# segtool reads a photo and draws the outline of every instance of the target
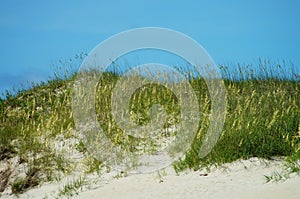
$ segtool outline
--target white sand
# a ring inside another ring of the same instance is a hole
[[[102,180],[95,186],[97,188],[80,192],[75,198],[82,199],[90,198],[111,199],[152,199],[156,198],[169,199],[180,199],[184,198],[191,199],[207,198],[216,199],[222,198],[229,199],[283,199],[300,199],[300,176],[294,176],[285,181],[267,183],[264,175],[268,175],[275,171],[280,171],[282,168],[282,162],[278,161],[264,161],[254,158],[244,161],[239,161],[225,165],[221,168],[213,169],[207,176],[199,175],[208,173],[204,171],[192,171],[181,173],[178,177],[172,168],[167,168],[164,173],[162,170],[160,178],[158,173],[140,174],[133,174],[123,178],[106,180]],[[42,198],[46,195],[50,198],[54,197],[50,192],[56,189],[54,185],[46,185],[29,191],[25,194],[21,195],[20,198]]]
[[[186,198],[190,199],[209,198],[215,199],[219,198],[238,199],[270,198],[274,199],[278,198],[294,199],[300,199],[300,177],[296,176],[283,182],[275,183],[267,183],[264,176],[281,169],[281,162],[262,162],[256,159],[253,159],[245,161],[241,161],[226,165],[227,168],[220,168],[210,172],[207,176],[199,176],[207,172],[190,172],[177,176],[171,169],[167,169],[167,175],[161,178],[154,174],[148,174],[134,175],[112,181],[111,183],[97,189],[81,193],[77,198],[83,199],[86,198],[136,199],[160,198],[167,199],[179,199]]]

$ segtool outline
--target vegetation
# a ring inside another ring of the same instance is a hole
[[[235,76],[228,72],[225,66],[220,66],[225,77],[224,82],[227,94],[227,108],[225,125],[219,140],[209,155],[200,160],[198,153],[209,124],[211,102],[205,81],[198,77],[191,77],[189,81],[198,98],[200,113],[199,127],[190,150],[186,153],[185,157],[174,163],[175,170],[179,172],[187,168],[197,169],[214,164],[218,165],[240,159],[247,159],[251,157],[271,158],[275,156],[285,156],[290,173],[300,173],[299,161],[300,156],[300,79],[295,72],[294,77],[288,79],[265,69],[268,62],[260,63],[261,70],[259,74],[253,76],[253,71],[245,75],[243,68],[239,67]],[[45,181],[60,179],[60,176],[69,174],[80,166],[84,168],[85,173],[100,173],[103,162],[94,158],[88,151],[88,147],[80,136],[80,132],[75,127],[72,109],[72,87],[77,75],[73,74],[63,78],[57,78],[48,82],[37,85],[28,90],[21,90],[15,95],[7,92],[5,99],[0,99],[0,163],[6,162],[12,164],[17,168],[26,165],[27,170],[22,178],[10,179],[14,169],[8,168],[0,173],[0,178],[8,179],[0,181],[0,190],[4,191],[5,186],[12,186],[13,193],[20,193]],[[114,86],[122,75],[111,72],[103,73],[99,81],[95,98],[97,117],[105,133],[115,145],[119,145],[125,150],[135,153],[154,151],[163,146],[157,141],[177,135],[162,134],[160,138],[139,138],[126,134],[115,121],[111,112],[111,97]],[[131,120],[140,125],[144,125],[150,122],[150,107],[154,104],[160,104],[165,108],[167,115],[164,127],[167,128],[180,122],[180,109],[176,96],[164,86],[146,85],[134,92],[130,102]],[[61,195],[72,195],[84,183],[81,179],[68,185],[61,191]],[[84,157],[79,161],[73,159],[70,153],[76,153]],[[277,65],[273,71],[277,71],[284,66]],[[269,175],[266,180],[273,180]]]
[[[195,139],[192,149],[186,156],[186,157],[178,166],[194,168],[207,164],[214,163],[220,164],[233,161],[240,158],[247,159],[251,157],[271,158],[274,156],[289,156],[299,152],[299,137],[300,133],[299,126],[300,111],[299,113],[300,101],[299,82],[284,81],[276,79],[269,79],[267,80],[256,80],[237,82],[226,81],[227,97],[227,112],[225,124],[220,138],[210,154],[203,159],[200,160],[197,155],[199,146],[201,146],[201,139]],[[204,125],[202,125],[201,131]]]
[[[72,198],[72,196],[77,195],[78,195],[79,191],[82,187],[82,186],[86,184],[86,183],[85,179],[81,178],[74,180],[72,180],[66,184],[64,185],[63,189],[60,190],[58,195],[57,198],[65,197]]]

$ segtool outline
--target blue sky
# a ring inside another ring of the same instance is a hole
[[[192,1],[188,0],[182,1],[163,1],[159,0],[145,1],[140,0],[124,1],[81,0],[75,1],[68,0],[62,1],[55,0],[49,1],[31,0],[25,1],[19,0],[1,1],[0,12],[0,56],[1,60],[0,67],[0,92],[13,87],[19,88],[21,83],[45,80],[55,71],[51,66],[59,66],[59,60],[66,61],[80,53],[88,53],[98,44],[109,37],[122,31],[134,28],[154,26],[173,29],[181,32],[193,38],[205,48],[217,64],[234,64],[238,63],[256,64],[259,57],[275,61],[284,59],[293,62],[296,68],[300,68],[300,1],[294,0],[268,0],[236,1],[228,0]]]

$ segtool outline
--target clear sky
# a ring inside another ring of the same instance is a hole
[[[294,0],[253,0],[249,1],[237,0],[210,0],[205,1],[199,0],[171,1],[153,0],[149,1],[137,0],[118,1],[88,0],[69,1],[55,0],[48,1],[34,0],[0,0],[0,56],[1,60],[0,67],[0,92],[13,86],[18,88],[21,82],[46,80],[53,72],[51,65],[59,66],[59,60],[65,61],[82,52],[87,53],[103,40],[119,32],[134,28],[153,26],[174,29],[190,36],[202,45],[208,52],[217,64],[257,63],[258,58],[269,59],[276,61],[284,59],[293,62],[296,68],[300,68],[300,1]]]

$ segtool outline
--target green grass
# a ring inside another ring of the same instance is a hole
[[[86,180],[84,178],[80,178],[75,180],[70,181],[64,185],[62,189],[60,189],[57,197],[55,198],[63,198],[61,197],[71,198],[75,195],[79,195],[78,194],[82,188],[86,183]]]
[[[33,167],[34,168],[30,168],[26,173],[26,177],[19,177],[13,181],[12,186],[12,193],[17,194],[19,194],[23,192],[27,189],[30,188],[37,186],[39,183],[40,182],[39,177],[37,174],[38,170],[37,169]]]
[[[211,152],[205,157],[201,159],[198,154],[209,124],[211,102],[205,80],[198,78],[191,78],[190,83],[198,98],[200,113],[199,127],[190,150],[186,153],[184,158],[173,164],[176,171],[181,171],[187,168],[197,169],[214,164],[219,165],[239,159],[247,159],[252,157],[271,158],[275,156],[285,156],[290,173],[299,173],[300,147],[300,86],[299,75],[294,81],[274,76],[266,71],[262,78],[242,79],[238,80],[231,78],[224,80],[227,95],[226,108],[226,120],[219,140]],[[59,137],[66,140],[74,138],[78,140],[74,147],[77,151],[85,156],[82,162],[86,167],[85,173],[101,173],[102,162],[97,160],[88,153],[88,146],[77,136],[72,110],[72,86],[77,77],[71,75],[66,78],[58,78],[36,86],[28,90],[20,90],[15,96],[8,92],[5,99],[0,99],[0,161],[7,161],[19,157],[18,165],[26,163],[30,169],[22,179],[15,179],[12,185],[14,193],[20,193],[43,182],[57,179],[61,175],[68,175],[80,164],[66,158],[66,151],[58,151],[54,145]],[[121,146],[123,150],[133,153],[154,152],[161,146],[155,139],[147,138],[138,138],[126,134],[115,121],[111,112],[111,97],[114,86],[121,77],[117,74],[108,72],[103,74],[99,80],[95,97],[97,118],[104,132],[114,145]],[[133,95],[130,102],[130,119],[141,126],[150,122],[150,107],[155,104],[160,104],[165,108],[167,115],[164,128],[180,123],[180,108],[178,100],[170,90],[163,86],[148,84],[137,90]],[[72,193],[81,182],[77,182],[62,189],[62,195]],[[169,138],[174,135],[165,134],[161,137]],[[247,77],[253,77],[251,72]],[[226,70],[225,66],[220,68]]]
[[[202,165],[214,163],[219,164],[231,162],[240,158],[245,159],[252,157],[270,158],[273,156],[290,156],[299,152],[300,114],[300,97],[300,83],[289,81],[273,79],[257,80],[237,82],[231,81],[226,81],[225,84],[227,92],[227,111],[225,124],[222,133],[218,142],[208,156],[202,159],[197,156],[198,150],[201,145],[201,139],[195,139],[192,149],[187,155],[185,159],[175,166],[186,168],[186,167],[197,168]]]

